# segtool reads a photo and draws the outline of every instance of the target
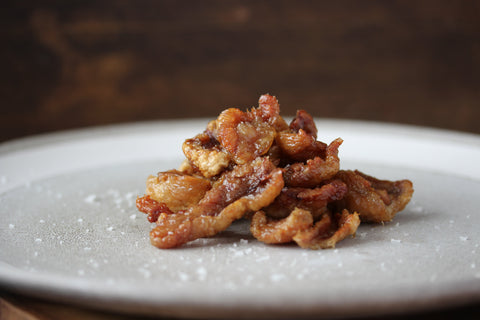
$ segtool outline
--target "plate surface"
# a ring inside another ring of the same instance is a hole
[[[356,237],[340,242],[335,249],[315,251],[301,249],[293,245],[272,246],[257,242],[248,232],[248,222],[238,221],[224,232],[212,238],[196,240],[178,249],[160,251],[149,244],[148,233],[152,226],[135,207],[136,196],[143,195],[146,177],[150,174],[178,167],[182,159],[181,142],[206,128],[207,119],[141,123],[57,133],[0,144],[0,285],[21,293],[117,311],[190,317],[261,316],[295,315],[340,316],[380,314],[419,310],[480,300],[480,214],[480,136],[411,126],[351,121],[317,119],[320,141],[329,142],[339,136],[345,140],[339,152],[342,169],[359,169],[376,177],[393,180],[407,178],[413,181],[415,190],[411,203],[389,223],[382,225],[361,224]]]

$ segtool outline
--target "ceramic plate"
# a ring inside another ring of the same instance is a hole
[[[24,294],[121,312],[183,317],[234,317],[295,315],[338,316],[387,314],[456,305],[480,300],[480,164],[480,137],[476,135],[409,126],[364,122],[318,119],[319,139],[327,143],[339,136],[345,141],[340,150],[341,168],[358,169],[383,179],[411,179],[416,189],[411,203],[389,223],[377,225],[361,225],[355,237],[340,242],[335,249],[315,251],[301,249],[293,245],[268,245],[258,242],[249,234],[247,222],[240,221],[213,238],[196,240],[178,249],[160,250],[150,244],[148,236],[151,226],[135,206],[136,196],[143,195],[146,177],[150,174],[178,167],[182,160],[181,142],[206,128],[207,119],[178,121],[140,123],[49,134],[0,144],[0,284],[4,288]]]

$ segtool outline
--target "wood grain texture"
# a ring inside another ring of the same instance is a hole
[[[4,45],[0,52],[0,100],[1,104],[0,141],[16,137],[55,130],[131,121],[201,116],[214,117],[227,106],[245,108],[256,105],[259,95],[268,92],[279,97],[283,114],[293,115],[296,109],[303,108],[318,117],[350,118],[415,124],[480,133],[480,2],[476,1],[221,1],[57,1],[7,1],[0,13],[2,24],[0,40]]]

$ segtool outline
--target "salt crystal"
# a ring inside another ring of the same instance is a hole
[[[415,207],[411,207],[410,209],[412,212],[419,213],[423,212],[423,207],[419,206],[413,206]]]
[[[255,260],[258,262],[260,262],[265,261],[270,259],[270,257],[268,256],[265,256],[261,257]]]
[[[144,277],[145,278],[150,278],[151,276],[151,272],[148,270],[143,268],[139,268],[138,270]]]
[[[89,262],[94,268],[98,268],[99,267],[99,263],[93,259],[90,259]]]
[[[91,251],[91,247],[84,247],[84,251]]]
[[[80,217],[78,220],[77,218],[77,222],[82,223],[83,221],[82,217],[81,219]]]
[[[244,256],[244,252],[242,251],[234,251],[234,257],[239,257]]]
[[[287,277],[283,274],[274,274],[270,275],[270,280],[274,282],[278,282],[283,280]]]
[[[78,275],[83,276],[85,274],[84,270],[81,269],[77,271]]]
[[[467,241],[468,239],[468,237],[466,236],[459,236],[459,239],[462,241]]]
[[[35,258],[36,257],[40,254],[36,251],[34,253]]]
[[[107,228],[107,231],[113,231],[114,227],[113,229],[113,226],[111,226]]]
[[[471,266],[472,269],[475,269],[476,268],[476,264],[474,263],[472,263]]]
[[[188,281],[189,279],[189,275],[185,273],[181,272],[180,271],[179,276],[180,280],[183,281]]]
[[[401,240],[399,239],[393,239],[392,237],[391,242],[394,243],[401,243]]]
[[[84,200],[87,204],[88,203],[92,204],[98,201],[97,199],[97,195],[93,194],[91,194],[84,198]]]
[[[380,267],[382,271],[386,271],[387,270],[385,266],[385,264],[383,261],[380,265]]]
[[[13,224],[9,224],[9,229],[14,229],[15,227],[15,225]]]
[[[41,219],[40,221],[39,219],[39,223],[45,223],[45,220]]]
[[[131,216],[130,214],[130,219],[135,220],[137,218],[137,214],[132,214]]]
[[[245,245],[248,244],[248,240],[246,239],[240,239],[240,244],[241,244]]]
[[[36,237],[35,242],[39,243],[43,241],[42,240],[41,238],[37,238]]]
[[[199,267],[196,271],[198,276],[201,281],[205,280],[207,276],[207,272],[206,268],[202,267]]]
[[[134,196],[135,198],[137,193],[135,191],[135,193],[133,192],[129,192],[125,194],[125,198],[128,200],[130,200],[134,198]]]

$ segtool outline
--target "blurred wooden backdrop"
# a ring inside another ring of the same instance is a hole
[[[47,131],[132,121],[201,116],[214,117],[227,105],[245,108],[256,105],[259,94],[268,92],[279,97],[283,114],[293,115],[296,109],[304,108],[318,117],[352,118],[416,124],[480,133],[480,1],[190,1],[92,1],[4,1],[0,13],[1,28],[0,71],[0,141]]]

